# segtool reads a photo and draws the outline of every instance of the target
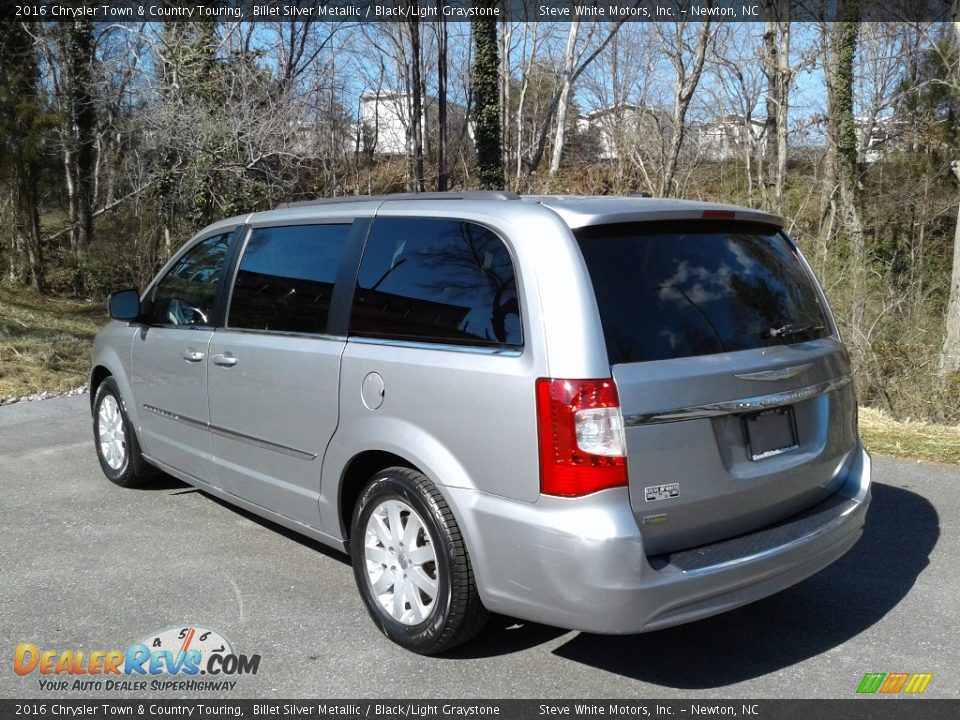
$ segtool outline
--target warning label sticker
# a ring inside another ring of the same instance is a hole
[[[644,487],[645,501],[650,502],[674,498],[679,496],[679,483],[672,483],[672,484]]]

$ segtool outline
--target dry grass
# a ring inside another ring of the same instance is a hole
[[[90,353],[95,333],[107,320],[104,304],[41,296],[29,290],[0,283],[0,397],[23,396],[42,391],[65,391],[86,382],[90,367]]]
[[[939,425],[916,421],[897,421],[882,411],[874,408],[862,407],[860,411],[859,420],[860,433],[868,450],[876,453],[943,463],[960,464],[960,426]]]

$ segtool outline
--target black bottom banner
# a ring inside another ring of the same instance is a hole
[[[919,699],[875,699],[860,698],[847,700],[732,700],[716,701],[684,700],[441,700],[121,700],[105,699],[69,700],[0,700],[0,718],[166,718],[170,717],[215,720],[236,718],[299,717],[316,719],[367,718],[374,720],[405,718],[505,718],[509,720],[530,720],[546,718],[613,718],[617,719],[727,717],[763,720],[953,720],[960,717],[960,700]]]

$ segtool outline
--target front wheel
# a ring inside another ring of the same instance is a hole
[[[355,578],[361,595],[373,620],[387,637],[409,650],[426,655],[440,653],[472,638],[482,628],[488,614],[480,601],[464,541],[451,511],[436,487],[420,473],[407,468],[394,467],[378,472],[362,491],[354,510],[351,526],[351,552]]]
[[[97,454],[102,470],[108,479],[123,487],[134,487],[140,485],[156,472],[143,459],[137,439],[126,413],[117,384],[112,377],[108,377],[98,386],[93,405],[93,425]]]

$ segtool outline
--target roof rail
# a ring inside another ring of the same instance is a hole
[[[521,195],[508,191],[479,191],[470,191],[424,192],[420,193],[409,192],[362,196],[345,196],[279,203],[276,208],[285,208],[302,206],[373,201],[435,200],[519,200]]]
[[[457,200],[461,199],[492,200],[520,200],[520,195],[510,191],[484,190],[470,190],[465,191],[426,192],[420,193],[395,193],[383,196],[385,200]]]

